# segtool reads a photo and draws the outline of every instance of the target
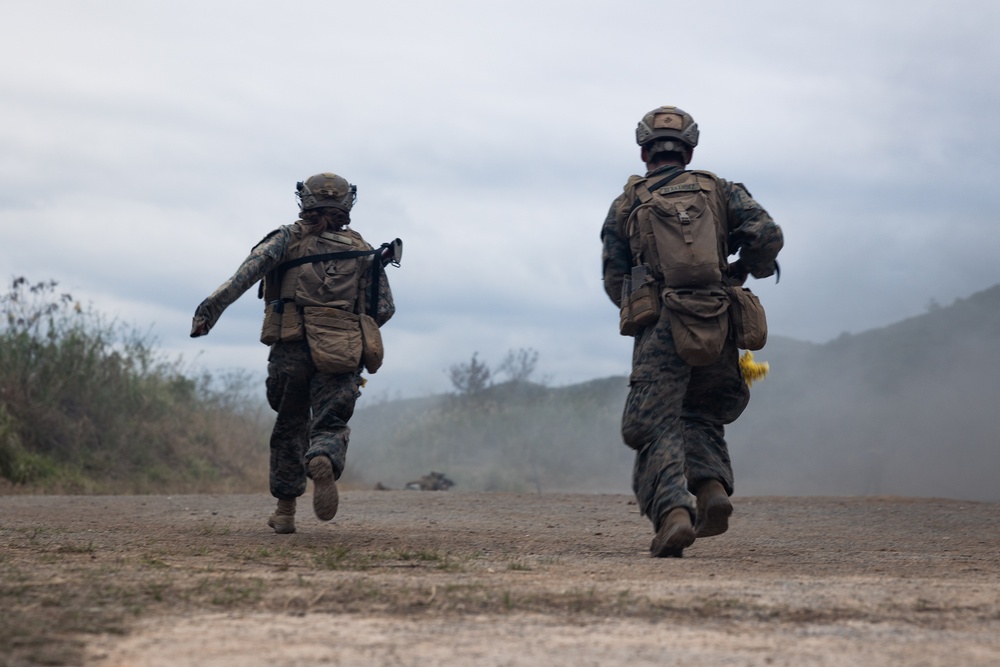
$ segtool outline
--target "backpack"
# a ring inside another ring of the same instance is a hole
[[[384,353],[378,325],[372,316],[377,310],[379,277],[383,267],[381,256],[390,243],[373,250],[358,233],[350,229],[306,235],[299,224],[290,228],[292,234],[286,254],[290,258],[277,267],[262,280],[259,295],[265,302],[265,315],[260,342],[269,345],[279,342],[307,341],[313,362],[321,373],[348,373],[364,367],[372,374],[380,367]],[[369,301],[364,297],[371,285]]]
[[[624,220],[624,235],[629,241],[637,265],[646,264],[664,288],[699,288],[721,286],[728,271],[728,254],[726,250],[725,213],[718,195],[719,182],[713,173],[701,171],[679,171],[660,177],[631,177],[625,187],[625,203],[631,205]]]
[[[718,193],[719,181],[711,172],[678,170],[668,174],[651,177],[631,176],[625,187],[622,216],[623,234],[628,239],[635,267],[625,281],[628,298],[623,294],[620,330],[623,335],[634,335],[644,327],[654,324],[660,317],[660,304],[666,310],[675,347],[682,360],[693,366],[710,364],[718,358],[729,332],[729,312],[730,298],[724,276],[728,275],[728,253],[726,249],[725,205]],[[635,276],[648,273],[648,278],[638,281]]]

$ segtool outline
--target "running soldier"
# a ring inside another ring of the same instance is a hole
[[[633,486],[641,512],[653,522],[652,557],[679,557],[696,539],[725,533],[732,511],[733,473],[723,427],[737,419],[748,403],[750,393],[739,369],[739,350],[730,328],[732,294],[750,275],[760,279],[777,273],[776,257],[784,242],[780,229],[742,184],[729,182],[706,171],[687,171],[700,135],[692,116],[675,107],[664,106],[647,113],[639,123],[635,134],[647,174],[630,178],[623,193],[612,203],[602,229],[604,288],[610,298],[621,310],[621,333],[635,336],[629,395],[622,415],[623,442],[635,451]]]
[[[307,476],[314,482],[313,504],[316,517],[326,522],[334,517],[340,504],[336,483],[344,469],[350,429],[348,423],[363,385],[362,368],[373,374],[382,362],[382,346],[379,328],[393,316],[395,308],[383,265],[390,261],[397,265],[402,248],[399,240],[375,250],[349,225],[357,187],[333,173],[322,173],[296,184],[301,219],[269,233],[252,251],[233,276],[197,307],[192,324],[191,337],[206,336],[227,307],[258,281],[266,312],[260,341],[270,346],[265,395],[277,415],[270,441],[270,492],[277,500],[277,508],[267,523],[277,533],[295,533],[296,499],[305,492]]]

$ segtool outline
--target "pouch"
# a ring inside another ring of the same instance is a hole
[[[301,340],[306,336],[303,326],[303,318],[295,304],[290,301],[285,302],[271,302],[265,305],[265,314],[260,339],[262,343],[269,345],[279,342],[291,342]]]
[[[731,330],[737,347],[747,350],[759,350],[763,348],[767,339],[767,326],[765,312],[757,296],[752,293],[750,289],[743,287],[729,287],[731,304],[730,309]]]
[[[380,330],[375,320],[370,315],[362,314],[360,317],[360,325],[362,336],[362,361],[365,368],[368,372],[373,374],[379,369],[383,362],[384,354],[384,349]]]
[[[632,268],[631,274],[625,276],[623,281],[620,317],[620,335],[634,336],[644,327],[654,324],[658,321],[660,313],[660,292],[659,285],[652,276],[648,266],[640,265]]]
[[[265,305],[265,311],[260,338],[260,342],[266,345],[272,345],[280,340],[281,322],[281,314],[276,311],[276,302],[270,302]]]
[[[680,357],[689,365],[700,366],[711,364],[718,359],[729,333],[729,309],[731,301],[729,294],[720,290],[673,290],[668,288],[663,291],[663,304],[667,310],[675,347]]]
[[[363,349],[362,333],[358,315],[335,308],[325,307],[306,307],[303,309],[305,334],[313,361],[319,372],[337,374],[341,373],[356,372],[360,369]]]
[[[620,334],[627,336],[633,336],[643,328],[651,325],[658,321],[660,313],[660,298],[658,286],[651,282],[642,285],[623,298],[620,319]]]

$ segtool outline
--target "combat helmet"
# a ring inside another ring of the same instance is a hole
[[[330,172],[326,172],[309,177],[304,181],[297,182],[296,193],[300,210],[305,211],[326,207],[336,208],[348,213],[350,212],[356,200],[357,194],[357,188],[342,177]]]
[[[689,114],[674,106],[662,106],[645,114],[638,124],[636,131],[636,141],[641,146],[645,146],[655,141],[666,140],[679,140],[690,150],[697,146],[699,137],[698,125]],[[671,147],[663,146],[662,150],[680,150],[681,146]]]

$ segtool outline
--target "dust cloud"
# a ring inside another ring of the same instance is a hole
[[[945,307],[933,307],[926,314],[877,330],[841,337],[821,345],[774,336],[756,357],[771,364],[771,375],[751,388],[751,403],[742,418],[726,429],[740,495],[895,495],[1000,501],[1000,487],[994,479],[1000,467],[1000,422],[996,417],[1000,359],[995,349],[1000,336],[1000,285]],[[360,409],[352,422],[353,434],[346,481],[363,487],[378,482],[396,488],[431,471],[442,471],[456,482],[456,491],[538,491],[629,492],[633,453],[620,442],[619,421],[627,390],[626,377],[612,377],[566,387],[546,387],[522,380],[495,385],[473,395],[455,395],[393,401]]]

